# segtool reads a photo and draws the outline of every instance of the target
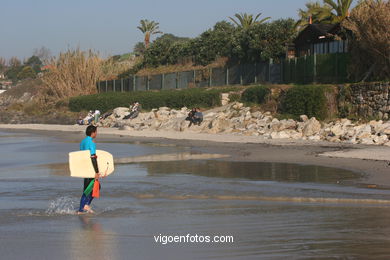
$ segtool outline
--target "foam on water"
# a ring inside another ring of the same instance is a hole
[[[49,206],[45,213],[49,215],[67,215],[71,214],[72,215],[76,214],[75,202],[74,201],[71,197],[64,196],[50,202]]]

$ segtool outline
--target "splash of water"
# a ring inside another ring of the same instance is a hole
[[[74,206],[75,203],[72,198],[65,196],[66,197],[61,197],[55,200],[51,201],[48,208],[45,212],[46,214],[51,215],[62,215],[75,214],[76,212],[76,210]]]

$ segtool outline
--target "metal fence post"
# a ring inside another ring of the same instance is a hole
[[[116,92],[116,87],[115,82],[116,84],[115,80],[111,80],[113,81],[113,92]]]
[[[294,83],[298,82],[297,81],[297,57],[295,57],[294,73]]]
[[[213,86],[212,85],[212,68],[209,68],[209,87]]]
[[[194,87],[196,87],[196,72],[197,71],[193,70],[193,79]]]
[[[105,92],[109,91],[108,90],[108,83],[106,79],[105,84]]]
[[[136,75],[133,75],[133,92],[136,91]]]
[[[317,79],[317,67],[316,69],[317,65],[317,55],[315,52],[313,59],[314,57],[313,72],[313,82],[316,83]]]
[[[242,68],[242,66],[240,63],[239,68],[240,81],[240,85],[243,85]]]
[[[123,77],[121,80],[121,92],[123,92]]]
[[[165,74],[162,74],[161,81],[161,89],[164,89],[164,86]]]
[[[226,67],[226,85],[229,85],[229,69],[230,68]]]
[[[256,85],[258,80],[257,77],[257,63],[255,63],[254,67],[255,65],[255,75],[254,82]]]
[[[146,90],[149,90],[150,89],[149,82],[150,84],[149,80],[149,76],[146,76]]]
[[[179,72],[176,72],[175,75],[175,87],[177,90],[180,86],[179,85]]]

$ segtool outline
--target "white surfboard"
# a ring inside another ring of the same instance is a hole
[[[69,165],[71,177],[86,178],[95,178],[95,171],[92,164],[90,156],[90,150],[86,150],[84,151],[69,152]],[[99,171],[102,175],[108,176],[114,172],[114,167],[113,156],[109,153],[105,151],[101,150],[97,150],[96,152]]]

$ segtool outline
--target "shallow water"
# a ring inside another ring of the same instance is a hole
[[[360,259],[385,258],[390,254],[389,224],[390,210],[390,191],[354,187],[350,181],[361,177],[357,173],[338,169],[288,164],[231,162],[227,159],[165,162],[155,162],[117,165],[115,174],[102,181],[101,198],[93,201],[95,214],[79,216],[75,214],[81,193],[82,179],[69,178],[66,165],[68,151],[78,150],[78,143],[56,140],[48,136],[6,133],[0,133],[0,251],[3,259],[54,259],[87,259],[249,259],[356,258]],[[116,158],[150,154],[181,153],[189,152],[191,148],[127,143],[98,143],[98,148],[112,152]],[[204,236],[227,235],[234,237],[234,243],[156,243],[153,236],[164,235],[200,235]]]

